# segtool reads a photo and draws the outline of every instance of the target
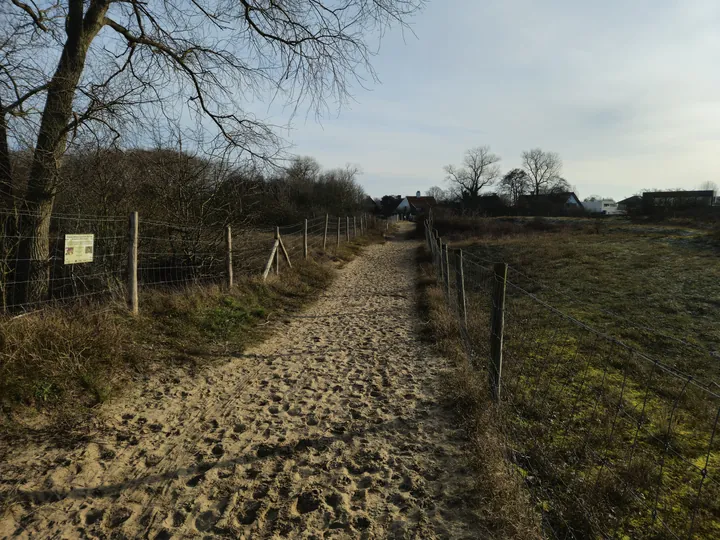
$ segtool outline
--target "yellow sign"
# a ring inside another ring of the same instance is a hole
[[[71,264],[91,262],[93,261],[94,238],[94,234],[65,234],[64,260],[64,264]]]

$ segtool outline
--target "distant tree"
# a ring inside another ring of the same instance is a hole
[[[587,197],[582,201],[585,202],[592,202],[599,201],[603,200],[601,196],[597,195],[592,195],[588,197]]]
[[[135,0],[0,1],[0,197],[4,202],[11,194],[22,198],[25,211],[18,226],[22,234],[15,267],[18,301],[33,303],[48,298],[50,273],[50,220],[57,194],[63,190],[59,175],[66,150],[80,141],[108,137],[115,141],[124,136],[181,125],[203,126],[193,133],[199,144],[205,136],[223,144],[226,152],[263,161],[275,159],[282,145],[272,126],[248,110],[247,104],[262,95],[274,95],[295,109],[306,102],[320,115],[328,98],[343,104],[355,80],[364,83],[363,71],[375,76],[369,63],[374,50],[368,41],[395,24],[403,25],[423,4],[414,0],[345,0],[341,2],[313,0],[260,1],[182,0],[145,1]],[[34,141],[31,166],[25,179],[12,173],[11,149],[28,145],[27,141]]]
[[[441,188],[437,186],[433,186],[426,191],[425,195],[429,197],[433,197],[438,202],[446,200],[448,195],[446,191]]]
[[[570,191],[574,191],[574,189],[567,180],[559,176],[553,176],[550,180],[546,187],[540,192],[549,194],[564,193]]]
[[[706,190],[713,191],[715,197],[716,195],[717,197],[718,189],[718,184],[712,181],[707,181],[702,183],[699,187],[700,190]]]
[[[287,179],[293,181],[313,181],[317,180],[322,168],[316,159],[308,156],[297,157],[292,160],[286,171]]]
[[[517,205],[519,200],[520,196],[526,194],[530,187],[530,179],[526,172],[521,169],[517,168],[505,174],[499,183],[498,194],[506,199],[512,205]]]
[[[446,179],[451,185],[451,189],[454,187],[459,189],[463,197],[473,202],[479,197],[481,190],[494,184],[500,173],[499,163],[501,158],[491,152],[489,146],[481,146],[468,150],[465,154],[462,165],[458,167],[451,165],[445,166]]]
[[[387,216],[391,215],[403,199],[402,195],[386,195],[381,198],[381,210],[383,215]]]
[[[553,152],[546,152],[538,148],[523,152],[522,157],[523,169],[527,174],[530,180],[532,191],[536,196],[545,193],[557,192],[565,183],[569,189],[569,184],[559,176],[562,169],[562,162],[558,154]]]

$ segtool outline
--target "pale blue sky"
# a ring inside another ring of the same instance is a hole
[[[594,194],[622,199],[644,188],[680,187],[695,188],[703,181],[720,182],[720,3],[716,0],[609,0],[593,3],[564,0],[431,0],[424,12],[411,22],[416,36],[396,31],[386,35],[373,62],[381,82],[367,91],[358,87],[353,90],[355,101],[317,123],[313,117],[298,116],[284,134],[295,146],[292,152],[317,158],[326,168],[358,163],[364,172],[360,180],[370,195],[411,194],[436,184],[445,187],[443,165],[459,162],[465,149],[486,144],[502,157],[503,171],[519,166],[521,152],[534,146],[560,153],[564,163],[563,174],[582,197]],[[282,111],[270,109],[271,120],[281,124],[288,122]]]

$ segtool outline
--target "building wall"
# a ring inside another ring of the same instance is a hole
[[[593,213],[604,213],[609,215],[621,213],[621,211],[618,207],[617,203],[612,200],[608,199],[596,201],[587,201],[582,204],[588,212]]]
[[[401,214],[410,212],[410,204],[406,197],[400,203],[397,208],[395,212]]]

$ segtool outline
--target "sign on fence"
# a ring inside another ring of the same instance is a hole
[[[64,264],[73,264],[91,262],[93,261],[94,238],[94,234],[65,234],[64,259]]]

